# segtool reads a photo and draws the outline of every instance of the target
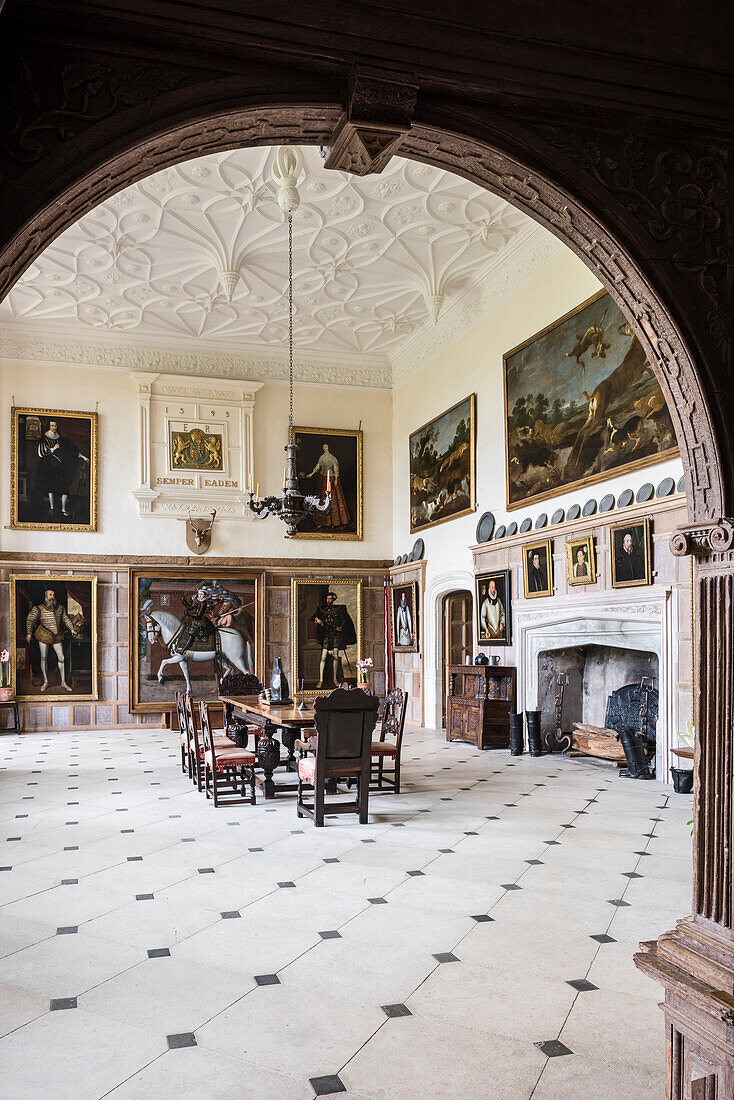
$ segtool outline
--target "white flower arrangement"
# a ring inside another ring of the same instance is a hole
[[[690,748],[694,748],[695,740],[695,729],[692,722],[688,721],[686,724],[686,729],[685,733],[681,733],[681,731],[676,730],[676,736],[680,743]]]

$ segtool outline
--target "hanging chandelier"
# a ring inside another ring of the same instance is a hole
[[[331,505],[330,473],[327,473],[326,493],[323,500],[318,496],[305,496],[299,491],[296,458],[298,448],[293,435],[293,213],[299,206],[300,198],[297,188],[298,180],[303,170],[303,159],[299,149],[294,147],[279,147],[273,167],[273,176],[279,186],[278,204],[287,216],[288,232],[288,304],[289,326],[288,340],[289,354],[289,423],[288,440],[284,448],[286,455],[286,465],[284,469],[282,497],[268,496],[260,499],[259,482],[254,495],[251,475],[249,491],[249,509],[261,519],[271,515],[279,517],[286,525],[286,538],[295,534],[300,523],[309,515],[327,512]]]

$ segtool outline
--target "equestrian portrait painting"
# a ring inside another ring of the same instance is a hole
[[[414,432],[409,436],[410,476],[410,531],[415,533],[474,511],[476,506],[475,444],[476,396],[472,394]]]
[[[134,712],[166,710],[174,707],[176,691],[190,691],[194,700],[216,698],[221,677],[229,671],[253,673],[261,677],[264,585],[262,574],[235,570],[158,570],[130,570],[130,649],[132,656],[130,684],[130,709]]]
[[[293,691],[313,696],[326,693],[342,684],[353,685],[357,684],[357,663],[362,657],[362,580],[335,580],[313,581],[292,579],[292,649]]]
[[[305,427],[293,427],[290,440],[297,444],[296,460],[299,490],[306,496],[314,496],[323,504],[328,490],[331,500],[330,507],[324,512],[314,512],[300,523],[294,538],[362,540],[362,460],[363,434],[361,430],[326,429]]]
[[[11,660],[12,680],[18,700],[78,702],[97,699],[97,577],[92,575],[54,574],[35,574],[10,575]]]
[[[97,413],[14,407],[11,412],[11,527],[34,530],[96,531],[97,527]]]
[[[506,426],[507,506],[511,509],[673,457],[677,452],[672,420],[652,368],[629,322],[607,292],[601,292],[503,357]]]

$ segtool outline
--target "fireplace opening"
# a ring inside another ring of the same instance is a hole
[[[639,685],[643,677],[654,677],[657,685],[659,671],[657,654],[647,651],[593,644],[581,646],[570,646],[538,653],[538,706],[541,711],[541,728],[543,732],[556,730],[554,708],[559,674],[565,673],[568,678],[564,694],[561,728],[566,732],[571,732],[576,722],[605,728],[610,696],[619,689],[635,684]]]

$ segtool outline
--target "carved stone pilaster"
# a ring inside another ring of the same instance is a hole
[[[723,554],[730,550],[734,542],[734,521],[723,517],[715,523],[705,523],[693,524],[680,529],[673,534],[670,541],[671,552],[676,556],[681,557],[692,555],[698,557],[703,557],[713,554]]]
[[[691,524],[672,535],[671,549],[676,556],[696,556],[694,579],[696,716],[693,915],[678,922],[675,929],[660,936],[656,942],[642,944],[642,953],[635,956],[637,967],[664,986],[668,1049],[667,1100],[692,1100],[734,1096],[734,876],[732,847],[734,816],[734,751],[731,739],[734,708],[734,521],[723,517],[714,523]]]
[[[380,173],[398,149],[410,126],[417,99],[418,87],[401,79],[391,78],[389,74],[355,67],[351,73],[347,107],[337,125],[330,142],[325,163],[325,168],[352,172],[359,176]]]

